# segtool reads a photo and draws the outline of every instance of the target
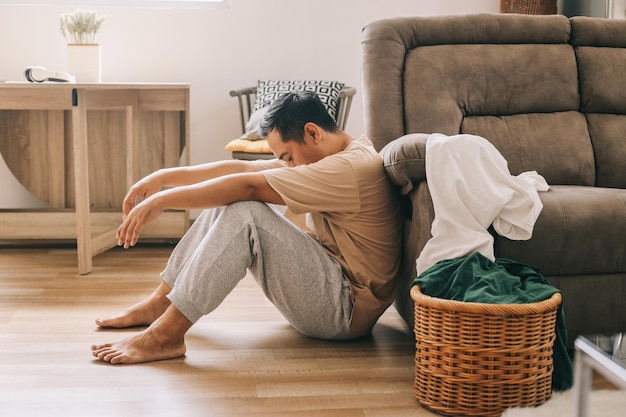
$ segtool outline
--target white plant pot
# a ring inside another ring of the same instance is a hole
[[[67,62],[68,72],[72,75],[76,77],[76,82],[101,82],[101,49],[99,44],[68,44],[67,53]]]

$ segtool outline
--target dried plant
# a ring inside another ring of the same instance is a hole
[[[77,10],[73,12],[65,14],[61,14],[60,19],[60,30],[68,43],[79,44],[85,44],[94,43],[95,36],[106,17],[107,16],[102,16],[98,17],[96,11]]]

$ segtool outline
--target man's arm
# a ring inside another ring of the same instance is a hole
[[[127,248],[135,245],[141,232],[146,225],[157,218],[166,209],[191,209],[217,207],[229,204],[238,201],[262,201],[270,203],[284,204],[282,198],[275,190],[270,187],[262,173],[258,172],[245,172],[226,175],[189,185],[185,185],[157,192],[145,199],[129,210],[117,232],[118,244]]]
[[[123,215],[126,216],[135,206],[139,199],[145,199],[155,194],[166,187],[173,187],[186,186],[232,174],[248,172],[254,172],[249,161],[231,160],[227,160],[192,166],[185,166],[161,169],[145,177],[133,185],[127,193],[123,201],[122,208]]]
[[[185,185],[196,184],[208,180],[232,174],[248,172],[254,172],[249,161],[237,160],[226,160],[191,166],[185,166],[161,169],[154,174],[158,179],[162,187],[176,187]]]
[[[270,203],[284,204],[281,196],[269,186],[261,172],[252,172],[227,175],[194,184],[167,189],[157,193],[151,203],[162,209],[191,209],[208,208],[222,206],[238,201],[262,201]]]

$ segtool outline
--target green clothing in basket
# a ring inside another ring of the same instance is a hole
[[[505,258],[497,258],[494,262],[477,252],[470,256],[440,261],[425,271],[414,280],[413,284],[420,286],[422,293],[432,297],[458,301],[497,304],[519,304],[539,302],[550,298],[558,289],[550,285],[546,279],[533,268]],[[556,323],[556,338],[553,350],[553,358],[554,370],[552,378],[552,388],[557,391],[563,391],[571,388],[573,381],[573,370],[571,361],[566,349],[567,335],[562,302],[557,312]]]

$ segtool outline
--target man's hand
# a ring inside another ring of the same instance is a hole
[[[258,172],[234,172],[196,183],[192,182],[188,186],[189,175],[186,182],[178,180],[171,175],[164,181],[165,176],[157,174],[152,174],[133,185],[125,197],[123,205],[123,221],[117,232],[118,245],[127,248],[135,245],[143,228],[158,217],[164,209],[174,209],[181,210],[210,208],[227,205],[237,201],[260,201],[277,204],[285,204],[282,198],[275,190],[270,187],[262,173]],[[172,188],[161,190],[164,184]],[[137,203],[140,198],[144,199]]]
[[[155,220],[163,212],[163,208],[160,207],[155,194],[137,204],[125,215],[122,223],[118,229],[116,236],[118,240],[118,246],[122,246],[126,249],[136,244],[141,232],[147,224]]]
[[[126,218],[130,212],[137,204],[139,199],[144,200],[160,191],[162,187],[162,185],[155,173],[144,178],[136,183],[130,188],[123,201],[122,208],[123,218]]]

